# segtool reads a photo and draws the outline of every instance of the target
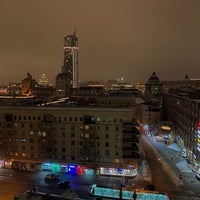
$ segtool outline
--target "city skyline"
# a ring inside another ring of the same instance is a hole
[[[0,10],[1,16],[0,20],[1,24],[0,30],[1,34],[0,41],[0,65],[2,70],[0,77],[0,84],[6,84],[9,82],[19,82],[25,77],[27,72],[31,73],[34,79],[38,80],[41,75],[45,73],[51,83],[54,83],[57,73],[60,73],[63,64],[64,54],[63,45],[65,36],[70,35],[75,31],[79,41],[79,59],[80,81],[95,80],[101,80],[105,81],[122,77],[127,81],[134,84],[139,81],[146,83],[154,70],[161,80],[183,80],[186,74],[191,78],[200,78],[200,74],[199,70],[200,60],[198,53],[200,49],[199,31],[200,32],[199,12],[198,10],[200,2],[195,0],[188,1],[184,0],[166,1],[152,0],[148,1],[120,0],[101,1],[85,0],[84,2],[80,0],[60,0],[59,2],[54,0],[40,0],[32,2],[28,2],[24,0],[15,1],[7,0],[2,0]]]

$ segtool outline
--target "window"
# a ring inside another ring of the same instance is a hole
[[[120,146],[120,142],[116,142],[115,145],[116,148],[119,148]]]
[[[109,134],[107,132],[105,135],[105,139],[108,139],[109,138]]]
[[[71,137],[74,138],[75,136],[75,132],[71,132]]]
[[[109,150],[105,150],[105,155],[108,156],[110,155]]]
[[[32,131],[30,131],[30,135],[34,135],[34,132]]]
[[[105,142],[105,147],[109,147],[109,142]]]
[[[32,138],[30,138],[30,143],[34,143],[34,139]]]
[[[99,116],[98,118],[97,116],[97,122],[100,122],[101,121]]]
[[[25,151],[26,147],[25,145],[22,145],[21,148],[22,151]]]
[[[62,151],[63,153],[66,152],[66,148],[64,147],[62,147]]]
[[[26,153],[22,153],[22,157],[26,157]]]
[[[116,140],[120,139],[120,135],[119,134],[115,134],[115,139],[118,139]]]
[[[75,160],[75,156],[71,156],[71,160]]]

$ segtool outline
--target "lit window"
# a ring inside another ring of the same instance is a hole
[[[27,139],[23,138],[22,137],[21,142],[26,142],[26,140]]]

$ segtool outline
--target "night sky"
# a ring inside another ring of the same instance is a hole
[[[79,46],[80,78],[81,82],[88,80],[101,80],[105,81],[115,79],[122,77],[127,81],[134,84],[139,81],[145,84],[154,70],[161,80],[183,80],[186,74],[191,78],[200,78],[200,4],[200,0],[86,0],[0,0],[0,84],[6,84],[10,82],[19,82],[26,77],[27,72],[31,73],[34,79],[38,80],[43,72],[53,84],[57,73],[61,73],[61,69],[63,62],[63,42],[65,36],[71,34],[76,30],[76,34],[79,40]]]

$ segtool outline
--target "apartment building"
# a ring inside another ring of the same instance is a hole
[[[164,93],[163,96],[163,103],[165,110],[165,114],[166,120],[173,121],[176,126],[176,141],[180,147],[192,164],[197,170],[200,169],[200,101],[199,96],[197,99],[196,97],[199,92],[197,91],[184,91],[176,90],[176,92],[174,93]],[[194,94],[196,95],[191,95]]]
[[[138,158],[140,154],[140,133],[134,120],[135,113],[131,107],[84,107],[80,107],[74,106],[70,107],[52,106],[36,106],[32,107],[12,106],[0,106],[0,156],[1,162],[4,162],[4,167],[12,167],[18,169],[39,169],[44,162],[71,163],[98,166],[111,166],[127,164]]]

